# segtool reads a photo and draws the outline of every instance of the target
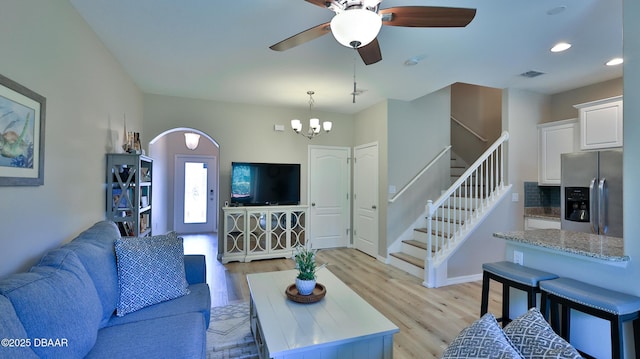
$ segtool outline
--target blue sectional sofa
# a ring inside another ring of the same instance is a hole
[[[49,252],[28,272],[13,274],[0,279],[0,358],[205,358],[206,334],[210,317],[210,292],[205,280],[205,256],[176,256],[175,262],[182,266],[178,285],[183,292],[167,300],[162,297],[149,305],[146,292],[130,291],[133,303],[141,299],[142,306],[127,309],[123,307],[123,269],[122,249],[116,250],[118,244],[131,243],[144,245],[158,243],[175,245],[177,238],[181,247],[181,237],[168,238],[135,239],[121,238],[116,225],[112,222],[103,221],[97,223],[67,244]],[[135,275],[146,271],[149,275],[159,275],[163,284],[167,275],[162,273],[170,265],[147,253],[133,251],[133,255],[144,261],[134,275],[126,278],[133,284],[151,284],[153,291],[159,286],[152,281]]]

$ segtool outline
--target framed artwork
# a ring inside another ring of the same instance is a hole
[[[0,74],[0,186],[38,186],[44,184],[44,139],[46,98],[5,77]]]

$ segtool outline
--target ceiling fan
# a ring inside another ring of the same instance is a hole
[[[472,21],[476,13],[476,9],[426,6],[403,6],[380,9],[381,0],[304,0],[310,3],[334,11],[336,14],[330,22],[324,23],[308,29],[270,46],[271,50],[284,51],[312,40],[331,32],[338,42],[348,47],[356,49],[366,65],[374,64],[382,59],[381,53],[377,37],[381,25],[408,27],[464,27]]]

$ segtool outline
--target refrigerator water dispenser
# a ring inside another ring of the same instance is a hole
[[[566,220],[576,222],[590,222],[589,207],[590,202],[589,193],[589,187],[565,187],[565,211],[564,215]]]

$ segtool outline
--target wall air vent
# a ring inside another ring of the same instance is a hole
[[[525,72],[519,75],[521,76],[529,78],[533,78],[545,74],[543,73],[538,71],[532,70]]]

